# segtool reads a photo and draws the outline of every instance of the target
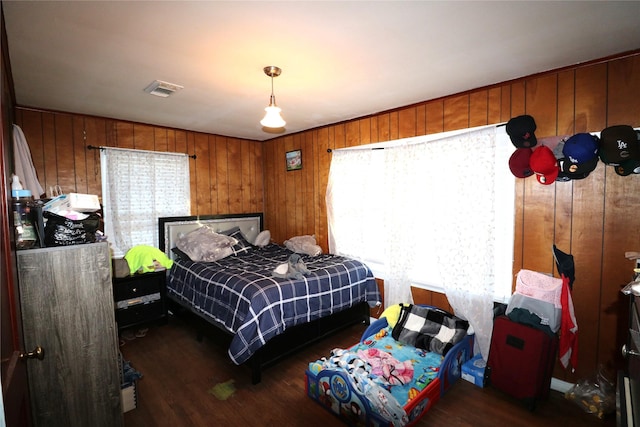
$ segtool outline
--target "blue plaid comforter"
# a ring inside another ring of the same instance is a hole
[[[177,259],[170,271],[167,286],[167,293],[174,299],[222,325],[234,335],[228,353],[234,363],[239,364],[244,362],[270,339],[283,332],[289,327],[311,321],[346,309],[364,301],[368,302],[372,307],[381,300],[377,285],[370,269],[360,261],[334,255],[325,254],[314,257],[301,255],[309,272],[303,280],[284,279],[272,277],[273,270],[279,265],[285,263],[293,252],[283,247],[272,244],[264,248],[254,248],[245,253],[227,257],[216,262],[195,262]]]

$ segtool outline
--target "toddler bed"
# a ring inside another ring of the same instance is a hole
[[[389,307],[380,318],[371,324],[363,334],[361,341],[348,349],[334,349],[329,356],[310,363],[305,373],[307,395],[348,424],[360,426],[402,426],[415,424],[439,399],[460,376],[462,364],[473,356],[473,335],[468,333],[468,323],[443,310],[434,307],[405,304]]]

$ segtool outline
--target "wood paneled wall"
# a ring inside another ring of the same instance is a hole
[[[339,148],[503,122],[519,114],[531,114],[536,120],[538,137],[600,131],[607,126],[618,124],[640,125],[640,54],[636,52],[628,55],[520,79],[395,110],[271,140],[265,145],[265,221],[276,241],[282,241],[296,234],[315,234],[323,248],[327,249],[326,210],[324,206],[325,191],[331,155],[326,148]],[[625,251],[640,250],[640,175],[619,177],[612,168],[600,163],[595,171],[585,180],[542,186],[533,178],[517,180],[514,274],[522,268],[557,274],[551,249],[554,242],[562,250],[574,255],[576,270],[573,298],[579,327],[579,366],[576,374],[569,374],[557,366],[555,376],[572,382],[595,371],[599,363],[612,368],[620,363],[620,349],[625,340],[627,320],[627,302],[619,289],[631,279],[633,263],[624,257]],[[285,151],[302,148],[303,170],[287,172],[284,163]],[[446,307],[446,297],[420,289],[414,289],[414,301]]]
[[[102,195],[99,151],[87,148],[103,146],[167,152],[178,152],[197,156],[190,160],[191,202],[191,215],[263,212],[264,191],[263,184],[263,144],[259,142],[122,121],[78,115],[17,108],[17,122],[22,128],[31,150],[33,161],[41,183],[47,193],[52,186],[59,185],[64,192],[76,192]]]
[[[266,227],[278,243],[294,235],[315,234],[325,252],[327,248],[325,193],[332,149],[504,122],[511,117],[526,113],[536,118],[538,137],[598,131],[609,125],[621,124],[640,125],[640,51],[628,55],[524,78],[349,121],[276,138],[263,143],[107,119],[17,108],[17,120],[29,142],[39,176],[45,188],[58,183],[64,190],[101,194],[99,156],[96,150],[86,150],[90,144],[197,154],[197,160],[191,160],[192,214],[228,213],[264,211]],[[631,278],[633,263],[624,257],[625,251],[640,250],[640,175],[620,177],[602,163],[586,180],[543,186],[530,177],[517,182],[514,274],[522,268],[555,273],[551,247],[554,242],[564,251],[575,255],[576,279],[573,296],[580,332],[579,368],[574,375],[556,368],[555,376],[572,382],[594,372],[600,363],[613,367],[620,363],[620,348],[624,341],[627,318],[626,301],[619,291]],[[446,296],[414,288],[414,302],[447,307]],[[285,152],[302,149],[302,170],[286,172]]]

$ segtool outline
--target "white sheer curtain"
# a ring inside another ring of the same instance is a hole
[[[383,150],[368,150],[346,151],[333,151],[330,169],[330,175],[337,179],[329,179],[326,196],[328,223],[330,228],[329,235],[329,244],[330,252],[338,253],[357,258],[366,253],[369,263],[381,266],[384,261],[385,245],[386,237],[380,227],[379,213],[371,203],[385,188],[383,184],[384,176],[375,172],[385,168]],[[346,203],[331,203],[330,200],[340,200]]]
[[[159,152],[101,147],[102,192],[105,230],[114,257],[122,257],[132,247],[138,245],[147,245],[158,247],[158,218],[166,216],[182,216],[190,214],[190,196],[189,157],[184,154]]]
[[[496,139],[494,130],[489,129],[460,136],[447,144],[438,144],[439,155],[448,158],[454,158],[464,172],[458,179],[448,179],[435,189],[433,195],[438,200],[444,200],[433,219],[436,230],[442,230],[433,234],[438,263],[439,275],[449,302],[456,313],[468,320],[476,332],[476,345],[486,360],[488,353],[493,323],[493,300],[503,300],[511,292],[512,276],[515,180],[508,167],[508,159],[514,148],[507,139]],[[440,164],[438,173],[445,174],[448,168]]]
[[[386,224],[386,258],[387,274],[384,280],[385,286],[385,299],[387,306],[403,302],[412,302],[411,286],[412,272],[420,257],[419,248],[421,244],[421,239],[416,238],[416,224],[421,224],[425,210],[429,209],[428,198],[423,197],[419,188],[425,185],[429,185],[424,173],[423,155],[424,145],[407,144],[390,149],[385,149],[385,168],[384,172],[385,180],[384,185],[387,191],[383,211],[383,224]]]
[[[504,130],[492,126],[452,133],[415,138],[334,151],[330,170],[327,194],[330,252],[355,257],[367,263],[378,277],[385,280],[385,306],[411,301],[411,284],[445,292],[457,315],[468,320],[475,330],[479,349],[486,358],[491,331],[494,300],[505,301],[511,293],[514,213],[514,177],[509,171],[508,160],[513,148]]]

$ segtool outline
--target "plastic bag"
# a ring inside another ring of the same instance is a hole
[[[100,216],[94,213],[89,214],[87,218],[82,220],[74,220],[49,212],[44,212],[43,215],[47,220],[44,230],[44,242],[47,247],[52,246],[63,246],[79,244],[92,243],[96,242],[96,233],[100,224]]]
[[[614,411],[616,407],[616,399],[615,384],[607,378],[604,368],[600,366],[595,374],[592,378],[584,379],[579,381],[565,393],[565,398],[575,403],[583,409],[587,413],[595,415],[601,419],[606,415]]]

